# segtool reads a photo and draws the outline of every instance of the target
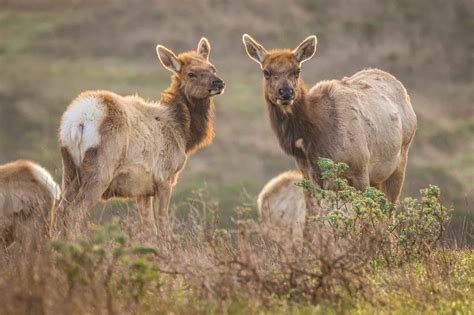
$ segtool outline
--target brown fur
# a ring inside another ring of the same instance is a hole
[[[18,243],[24,243],[29,240],[45,237],[47,233],[49,216],[55,201],[55,196],[45,182],[37,176],[33,169],[38,166],[31,161],[23,160],[18,160],[0,166],[0,244],[8,245],[14,241],[18,241]]]
[[[177,75],[173,75],[171,86],[162,93],[160,103],[167,104],[172,104],[175,117],[179,132],[185,138],[186,148],[186,152],[189,154],[193,153],[199,149],[210,144],[215,136],[213,125],[214,113],[214,105],[211,99],[195,100],[192,104],[186,100],[186,95],[180,90],[181,80]]]
[[[160,104],[146,102],[137,96],[124,97],[107,91],[84,92],[72,103],[63,116],[60,131],[60,140],[64,171],[63,180],[64,195],[57,212],[61,218],[59,227],[65,234],[76,235],[87,213],[101,198],[106,199],[115,197],[136,198],[141,220],[149,230],[157,231],[156,222],[166,232],[168,221],[168,209],[172,188],[188,157],[199,149],[211,143],[214,136],[213,126],[214,108],[212,96],[223,92],[224,82],[217,77],[215,68],[208,60],[210,46],[206,39],[202,39],[197,50],[183,53],[178,56],[162,46],[156,47],[162,64],[173,73],[170,86],[161,94]],[[77,110],[77,103],[89,99],[93,99],[94,106],[100,113],[105,112],[90,120],[101,124],[97,132],[100,143],[95,147],[88,147],[82,157],[81,145],[94,137],[89,129],[89,139],[79,140],[74,144],[61,140],[64,132],[66,138],[76,128],[85,136],[88,126],[80,123],[72,123],[73,127],[68,127],[70,123],[66,117],[69,111]],[[78,166],[77,155],[82,159]]]
[[[264,71],[264,93],[272,126],[284,151],[295,158],[298,167],[306,178],[311,178],[319,185],[324,186],[317,162],[320,157],[326,157],[338,162],[345,162],[350,166],[349,170],[345,175],[351,184],[358,189],[363,190],[370,185],[378,187],[386,194],[389,200],[395,202],[398,198],[403,185],[408,150],[416,129],[416,116],[412,108],[408,94],[402,84],[390,74],[376,69],[360,71],[348,79],[319,82],[309,92],[298,73],[302,62],[312,57],[316,49],[316,37],[309,37],[294,50],[276,50],[269,52],[249,36],[244,34],[244,43],[250,57],[258,62]],[[283,87],[294,89],[293,99],[289,100],[282,100],[278,92]],[[305,197],[309,211],[314,211],[314,206],[307,193]],[[307,154],[296,145],[299,139],[303,140]]]

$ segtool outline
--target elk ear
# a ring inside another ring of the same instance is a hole
[[[317,42],[317,37],[314,35],[307,37],[298,47],[293,50],[293,53],[296,59],[300,64],[309,59],[313,56],[316,50]]]
[[[203,36],[199,42],[197,49],[197,52],[207,60],[209,59],[209,55],[211,50],[211,47],[209,41],[204,37]]]
[[[268,53],[268,51],[261,45],[257,42],[250,36],[248,34],[244,34],[242,38],[246,49],[246,51],[249,57],[254,60],[261,65]]]
[[[165,68],[173,72],[174,72],[178,73],[181,68],[181,63],[177,57],[172,51],[165,47],[161,45],[157,45],[156,50],[158,56],[160,61]]]

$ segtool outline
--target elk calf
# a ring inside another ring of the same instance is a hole
[[[24,160],[18,160],[4,165],[0,165],[0,242],[6,247],[14,241],[22,242],[27,239],[33,239],[46,236],[48,228],[48,221],[55,203],[60,197],[60,189],[51,176],[45,169],[30,161]]]
[[[269,231],[274,232],[276,227],[277,236],[290,237],[294,239],[301,239],[303,234],[303,230],[305,219],[306,209],[303,188],[295,185],[304,179],[299,171],[287,171],[273,178],[264,186],[259,194],[257,203],[259,215],[263,226]]]
[[[170,87],[163,92],[159,103],[147,102],[137,96],[121,96],[108,91],[90,91],[80,94],[69,106],[62,117],[59,133],[59,138],[63,164],[63,197],[57,212],[62,229],[65,234],[76,233],[87,211],[93,208],[101,198],[106,199],[115,197],[136,198],[142,223],[157,234],[157,220],[165,233],[168,226],[168,209],[172,188],[189,155],[212,142],[214,135],[213,127],[214,107],[211,97],[223,93],[224,83],[216,74],[216,69],[209,61],[210,45],[206,38],[202,38],[196,51],[190,51],[176,55],[164,46],[158,45],[156,50],[162,65],[173,73]]]
[[[281,147],[288,154],[294,157],[297,165],[305,178],[312,179],[318,184],[322,185],[321,174],[317,163],[320,157],[330,158],[336,162],[345,162],[350,166],[345,176],[354,187],[363,190],[370,185],[382,190],[393,203],[398,199],[403,185],[409,148],[415,134],[417,119],[404,86],[392,75],[377,69],[363,70],[350,77],[339,80],[323,81],[317,84],[308,91],[300,75],[302,63],[311,58],[315,52],[317,41],[316,36],[309,36],[295,50],[283,49],[268,51],[248,35],[244,34],[243,41],[249,57],[257,62],[263,71],[264,81],[264,93],[272,127],[278,138]],[[307,192],[304,197],[309,211],[315,211]],[[296,141],[301,138],[304,142],[307,154],[297,146]]]

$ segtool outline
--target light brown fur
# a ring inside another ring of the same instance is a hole
[[[26,242],[25,241],[44,237],[47,235],[49,216],[54,205],[56,196],[48,186],[46,182],[35,173],[34,168],[40,167],[31,161],[23,160],[18,160],[0,166],[0,244],[6,246],[15,241],[21,244]]]
[[[313,179],[317,184],[324,186],[318,164],[318,158],[323,157],[329,158],[337,162],[345,162],[350,166],[349,170],[345,175],[351,184],[362,191],[370,185],[381,189],[392,203],[398,200],[403,184],[408,152],[416,130],[417,120],[408,95],[403,85],[391,75],[378,69],[362,70],[351,77],[340,80],[322,81],[308,91],[299,73],[302,63],[312,57],[316,49],[316,36],[309,37],[293,50],[275,50],[269,52],[249,36],[244,34],[244,43],[250,57],[259,63],[264,71],[264,92],[272,126],[284,151],[294,157],[298,167],[306,178]],[[305,195],[310,216],[315,208],[309,196]],[[295,144],[302,138],[305,145],[306,153]],[[293,92],[289,98],[290,93],[279,93],[282,89]]]
[[[295,185],[304,179],[299,171],[288,171],[278,175],[269,181],[262,189],[258,197],[258,209],[262,224],[267,231],[276,232],[274,236],[283,237],[291,236],[294,239],[302,239],[306,210],[303,188]]]
[[[213,127],[213,105],[211,97],[223,92],[224,84],[216,75],[214,66],[208,61],[210,46],[206,39],[202,39],[198,46],[198,50],[184,53],[178,56],[162,46],[156,47],[162,64],[174,73],[170,87],[164,91],[159,104],[147,102],[137,96],[121,96],[108,91],[83,92],[70,106],[63,115],[60,131],[60,143],[63,162],[63,198],[57,212],[61,218],[60,227],[65,234],[75,236],[86,214],[101,198],[106,199],[115,197],[136,198],[141,220],[145,227],[157,233],[157,223],[162,229],[163,233],[168,234],[168,209],[172,188],[189,155],[211,142],[214,136]],[[84,123],[69,123],[68,113],[77,110],[77,102],[87,103],[91,98],[96,115],[84,115]],[[74,132],[74,128],[78,128],[82,135],[79,141],[62,141]],[[97,137],[99,145],[92,145],[81,155],[81,146],[88,142],[94,144]],[[97,135],[90,131],[99,124]],[[78,156],[82,159],[79,163]]]

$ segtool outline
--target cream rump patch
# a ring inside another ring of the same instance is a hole
[[[55,200],[59,200],[60,198],[61,191],[59,186],[45,169],[36,164],[32,164],[31,166],[31,170],[37,180],[45,184],[48,189]]]
[[[98,146],[100,142],[100,138],[99,129],[103,120],[106,115],[106,109],[100,98],[95,96],[84,96],[76,99],[69,107],[64,114],[61,124],[59,133],[61,144],[67,148],[72,156],[76,167],[80,165],[86,151],[90,148]]]

